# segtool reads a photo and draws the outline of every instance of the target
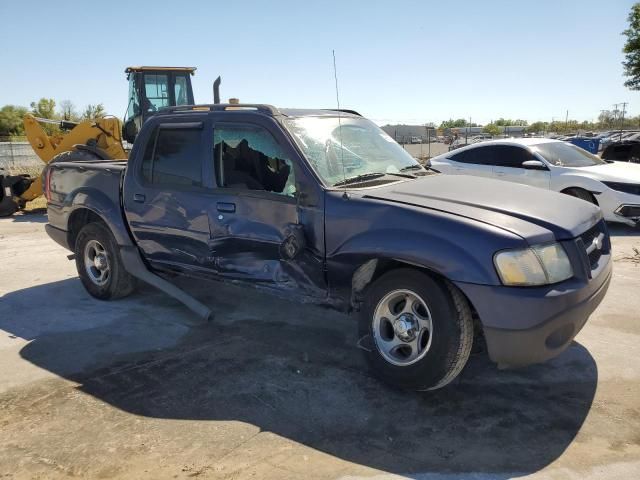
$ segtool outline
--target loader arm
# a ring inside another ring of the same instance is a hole
[[[46,165],[58,154],[73,150],[76,145],[86,145],[91,144],[100,149],[111,159],[126,159],[128,155],[122,146],[121,135],[122,125],[119,119],[112,117],[81,121],[74,126],[68,122],[53,121],[52,123],[65,124],[73,127],[68,131],[50,136],[43,128],[41,123],[44,119],[39,119],[30,114],[26,114],[24,118],[25,134],[34,151]],[[26,191],[19,196],[27,202],[34,199],[43,194],[41,178],[37,177]]]

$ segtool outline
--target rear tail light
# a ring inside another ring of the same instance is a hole
[[[51,170],[52,169],[48,168],[46,170],[44,182],[44,194],[47,201],[51,201],[51,187],[50,183],[51,179]]]

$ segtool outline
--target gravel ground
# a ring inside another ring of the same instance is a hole
[[[221,479],[410,478],[427,480],[532,478],[541,479],[628,479],[640,477],[640,256],[632,249],[640,247],[640,232],[614,226],[615,272],[608,295],[568,351],[552,362],[515,371],[498,371],[481,353],[473,355],[459,380],[445,389],[428,393],[402,393],[386,387],[368,375],[356,345],[353,319],[314,307],[296,305],[247,289],[215,283],[181,282],[184,287],[209,304],[217,316],[212,325],[199,325],[182,305],[147,287],[127,299],[106,303],[91,298],[82,288],[67,252],[45,237],[46,216],[31,214],[0,220],[0,478],[208,478]]]

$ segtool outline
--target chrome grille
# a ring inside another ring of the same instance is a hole
[[[584,246],[589,262],[591,270],[597,268],[599,260],[603,254],[608,253],[609,245],[606,227],[603,220],[602,220],[582,234],[580,237]]]

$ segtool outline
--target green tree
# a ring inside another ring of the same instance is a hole
[[[102,118],[106,116],[106,112],[102,103],[99,103],[95,105],[88,104],[82,114],[82,120],[89,120],[98,118]]]
[[[24,129],[23,118],[27,110],[26,108],[12,105],[5,105],[0,110],[0,137],[20,136],[24,134]]]
[[[631,90],[640,90],[640,3],[634,3],[628,16],[629,28],[623,31],[623,34],[627,39],[623,49],[625,56],[625,61],[623,61],[624,71],[624,75],[629,78],[623,84]]]
[[[55,111],[56,103],[53,99],[42,98],[37,102],[31,102],[31,113],[37,117],[47,119],[55,119],[56,115]],[[60,130],[58,126],[54,124],[41,124],[43,128],[48,135],[58,134]]]
[[[598,117],[598,124],[599,128],[610,128],[613,124],[614,117],[613,116],[613,112],[612,112],[608,110],[603,110]]]
[[[439,128],[441,129],[452,128],[458,128],[467,126],[467,120],[462,118],[455,120],[451,119],[442,122]]]
[[[500,135],[502,133],[502,129],[497,125],[494,123],[489,123],[491,124],[487,124],[483,129],[483,132],[491,135],[494,136]]]
[[[549,126],[550,125],[546,122],[533,122],[532,124],[527,127],[527,132],[532,133],[541,133],[546,131]]]
[[[32,112],[34,116],[42,118],[51,119],[55,119],[55,108],[56,104],[54,100],[50,98],[42,98],[37,102],[31,102],[30,107],[31,105]]]

